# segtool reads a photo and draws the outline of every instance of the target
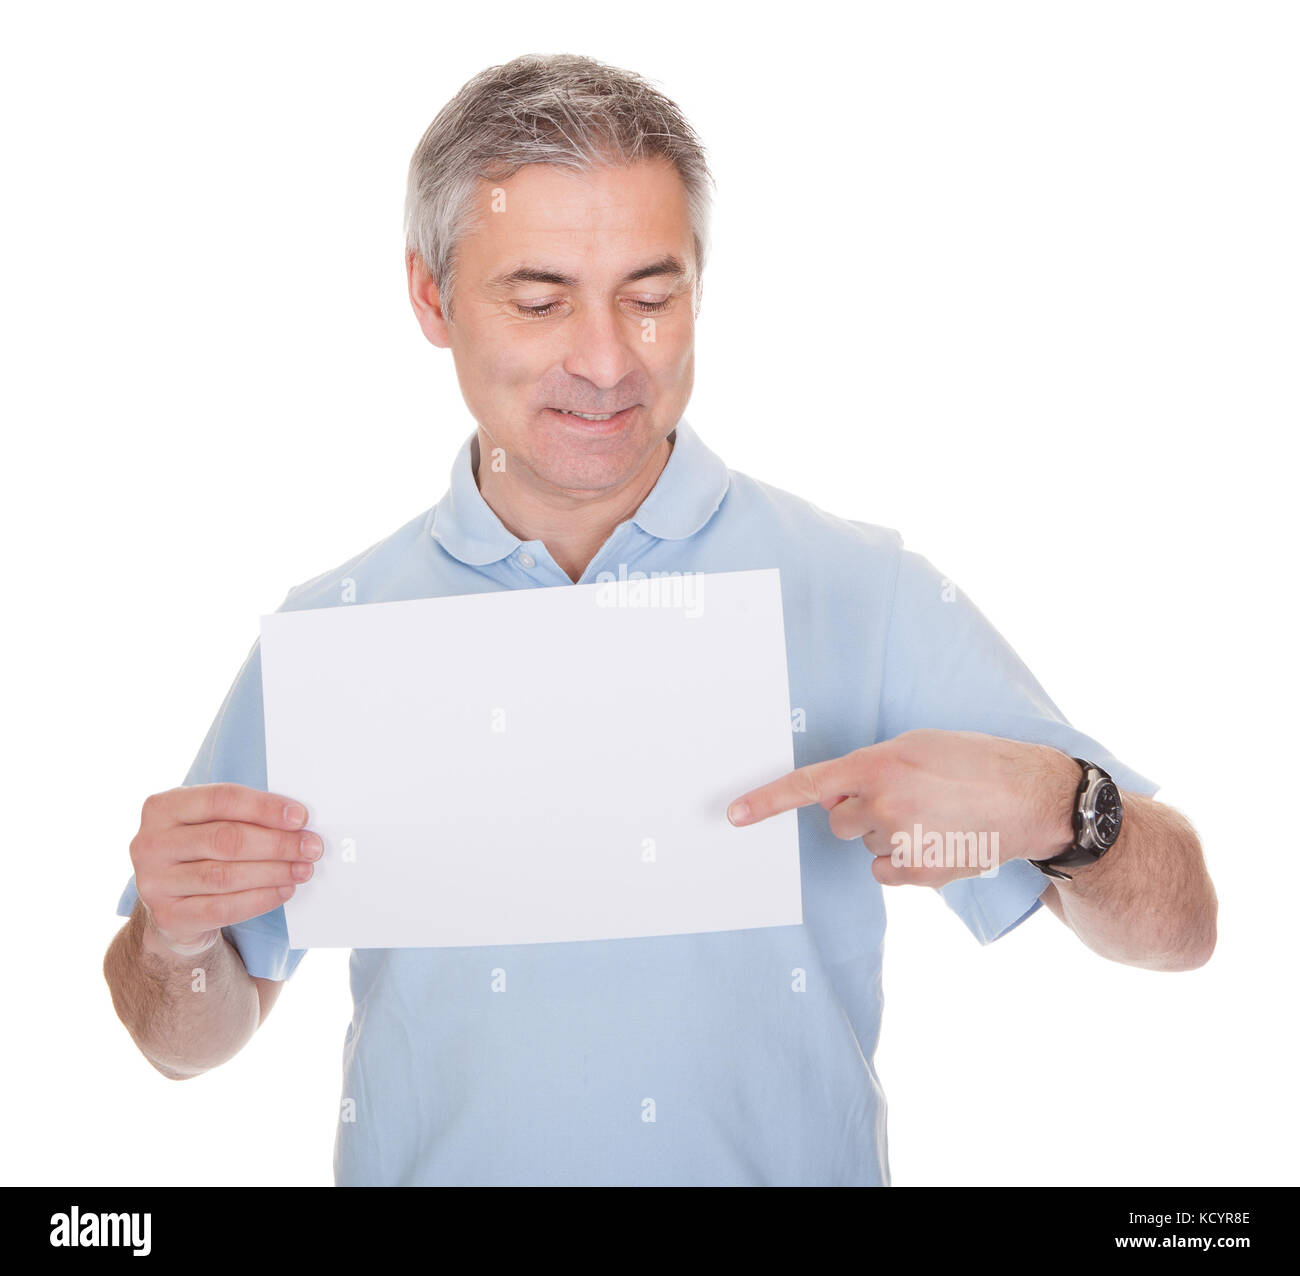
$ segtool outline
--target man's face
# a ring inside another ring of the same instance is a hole
[[[546,165],[529,165],[501,183],[480,183],[481,225],[460,240],[450,323],[418,258],[412,263],[412,296],[423,330],[435,345],[451,347],[463,398],[492,446],[504,449],[509,477],[540,490],[603,492],[632,480],[682,417],[693,386],[693,287],[696,265],[685,190],[675,169],[664,160],[576,173]],[[572,412],[612,417],[603,421],[585,421]]]

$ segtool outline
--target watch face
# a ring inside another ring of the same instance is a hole
[[[1095,835],[1101,848],[1108,848],[1114,844],[1118,837],[1122,819],[1122,804],[1117,786],[1112,782],[1108,781],[1099,786],[1095,800]]]

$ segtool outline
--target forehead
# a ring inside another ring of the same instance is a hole
[[[584,173],[549,165],[527,165],[505,181],[480,181],[476,196],[478,224],[460,243],[461,269],[492,269],[508,258],[531,264],[597,262],[612,264],[626,257],[674,253],[687,259],[691,233],[686,192],[678,172],[668,161],[655,159],[624,166],[600,166]]]

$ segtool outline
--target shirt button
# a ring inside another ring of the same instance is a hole
[[[534,558],[526,552],[521,551],[518,556],[519,563],[525,568],[532,568],[535,564]]]

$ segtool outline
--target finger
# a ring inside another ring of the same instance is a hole
[[[174,898],[184,898],[199,895],[231,894],[270,887],[291,886],[307,880],[312,876],[314,866],[304,861],[290,862],[279,861],[239,862],[227,860],[197,860],[178,865],[166,877],[163,889]]]
[[[863,749],[847,755],[799,768],[736,799],[728,809],[727,817],[734,826],[742,827],[803,806],[823,803],[844,794],[854,795],[860,792],[864,782],[865,755],[869,750]]]
[[[896,863],[890,853],[877,853],[872,863],[872,871],[877,881],[884,885],[906,885],[938,887],[953,879],[955,875],[952,870],[939,868],[928,868],[905,864]]]
[[[149,800],[159,802],[159,811],[179,823],[198,824],[221,820],[230,820],[260,825],[268,828],[289,829],[301,828],[306,822],[308,813],[302,804],[292,799],[233,783],[218,783],[190,786],[170,791]]]
[[[291,860],[319,858],[323,845],[320,836],[314,832],[281,830],[235,821],[217,821],[204,824],[174,826],[170,831],[154,835],[157,842],[173,850],[175,862],[199,860]]]
[[[859,797],[845,797],[829,805],[829,827],[835,836],[843,840],[862,839],[874,854],[881,853],[878,847],[882,845],[888,850],[889,842],[880,828],[870,799]]]
[[[293,894],[293,886],[259,888],[230,894],[198,895],[175,901],[168,918],[169,930],[179,932],[208,930],[234,925],[271,911],[280,906]]]
[[[980,868],[932,867],[920,867],[895,864],[889,854],[878,854],[872,863],[872,873],[881,885],[906,885],[938,888],[965,877],[978,876]]]
[[[874,877],[882,885],[903,885],[934,884],[918,880],[918,873],[925,871],[894,864],[889,856],[884,855],[873,858],[871,869]]]

